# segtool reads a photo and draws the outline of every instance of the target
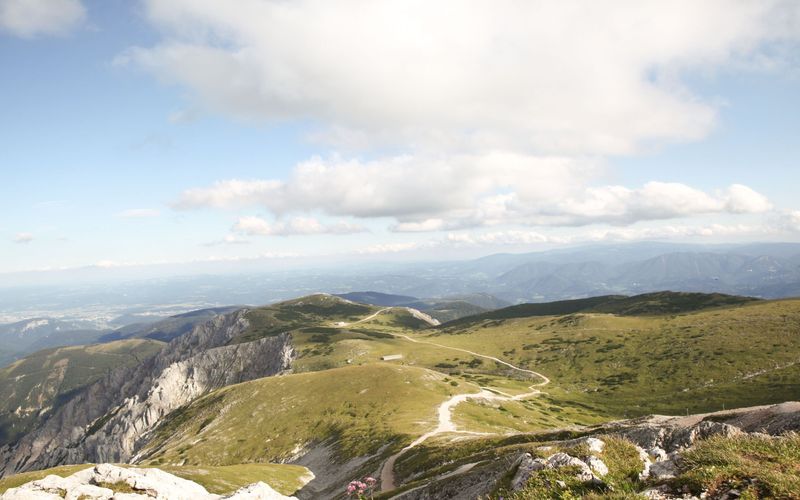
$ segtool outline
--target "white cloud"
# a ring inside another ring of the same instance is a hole
[[[181,197],[173,206],[178,209],[209,208],[229,208],[244,207],[256,205],[265,197],[282,185],[280,181],[234,180],[216,182],[212,187],[191,189],[184,192]]]
[[[33,241],[34,237],[31,233],[23,232],[21,233],[17,233],[14,238],[14,242],[21,244],[29,243]]]
[[[83,22],[86,16],[86,11],[80,0],[0,0],[0,30],[8,32],[16,36],[28,38],[40,35],[62,35],[67,33]]]
[[[188,108],[175,111],[169,114],[168,121],[173,124],[183,124],[192,123],[198,121],[201,117],[201,113],[199,109],[193,108]]]
[[[448,233],[442,243],[457,246],[468,246],[481,245],[498,246],[521,245],[550,244],[565,244],[570,242],[570,239],[562,237],[547,235],[536,231],[524,230],[507,230],[484,233],[469,233],[465,232],[457,233]]]
[[[662,144],[703,139],[714,127],[717,115],[714,103],[690,92],[683,76],[732,69],[776,70],[781,45],[800,41],[800,1],[683,0],[561,1],[477,0],[473,1],[315,0],[230,0],[224,3],[192,0],[145,0],[146,15],[161,31],[162,41],[150,47],[134,47],[119,56],[116,62],[145,68],[163,81],[189,89],[193,99],[188,108],[199,113],[216,112],[247,120],[313,123],[312,138],[343,150],[363,149],[364,158],[315,157],[296,165],[286,179],[231,179],[185,191],[173,205],[175,209],[261,207],[277,217],[310,213],[359,218],[393,218],[390,229],[396,232],[453,231],[474,227],[513,224],[544,226],[606,224],[622,225],[711,214],[757,214],[772,208],[768,199],[747,186],[735,185],[714,193],[678,183],[649,182],[639,187],[612,185],[602,177],[607,156],[636,154]],[[236,230],[274,234],[310,232],[286,222],[262,223]],[[380,157],[386,149],[402,153]]]
[[[767,198],[746,186],[738,185],[731,186],[716,196],[680,183],[649,182],[639,189],[631,189],[621,186],[589,187],[578,196],[559,200],[552,204],[545,204],[538,207],[527,207],[531,223],[542,224],[581,225],[595,223],[628,224],[638,221],[671,219],[696,215],[716,213],[762,213],[772,208]]]
[[[770,232],[766,227],[740,224],[727,225],[723,224],[712,224],[710,225],[668,225],[662,226],[590,229],[572,233],[566,236],[527,230],[509,230],[486,232],[458,232],[448,233],[444,239],[440,240],[440,244],[452,246],[525,246],[545,244],[552,245],[564,245],[594,242],[627,242],[649,240],[665,240],[722,237],[749,235],[764,235]]]
[[[563,154],[616,154],[633,152],[653,142],[693,140],[704,137],[715,124],[715,107],[689,92],[679,79],[685,69],[711,70],[729,64],[763,64],[762,44],[797,37],[799,4],[790,0],[747,2],[732,0],[689,0],[573,1],[443,0],[434,3],[422,1],[362,0],[323,1],[231,0],[223,2],[188,0],[145,0],[147,16],[163,31],[163,41],[152,47],[131,49],[117,60],[141,65],[166,81],[189,87],[202,106],[231,115],[260,120],[315,120],[325,128],[319,136],[344,145],[398,144],[417,149],[475,150],[493,148]]]
[[[695,226],[691,225],[670,225],[659,227],[620,228],[593,230],[581,236],[582,241],[620,241],[625,242],[647,240],[666,240],[679,239],[702,238],[765,235],[775,233],[774,229],[768,226],[739,224],[712,224]]]
[[[211,247],[222,245],[246,245],[251,243],[250,241],[242,238],[234,234],[229,234],[221,239],[206,243],[202,246]]]
[[[786,211],[779,216],[778,222],[778,226],[782,229],[786,231],[800,233],[800,210],[790,210]]]
[[[588,229],[571,232],[567,235],[532,230],[516,229],[483,232],[479,231],[461,231],[447,232],[444,236],[416,242],[377,244],[356,250],[357,254],[395,253],[438,248],[467,248],[484,247],[488,248],[509,247],[523,247],[534,248],[544,246],[571,245],[602,242],[622,242],[672,240],[683,240],[772,235],[779,233],[779,229],[768,225],[724,224],[693,225],[681,224],[660,226]],[[800,212],[796,212],[796,229],[800,232]]]
[[[547,158],[516,154],[494,152],[481,155],[459,155],[447,160],[436,157],[401,156],[371,161],[314,158],[297,166],[287,180],[232,180],[219,182],[209,187],[186,190],[173,206],[180,209],[211,207],[219,208],[264,207],[276,215],[318,211],[329,215],[368,218],[393,217],[397,222],[390,227],[395,232],[441,231],[511,223],[547,226],[566,225],[577,226],[597,223],[630,224],[638,221],[671,219],[711,213],[759,213],[771,209],[769,201],[762,195],[745,186],[734,185],[714,195],[679,183],[650,182],[636,189],[615,185],[591,186],[601,169],[596,162],[556,157]],[[275,231],[264,220],[264,231]]]
[[[726,209],[732,213],[762,213],[770,210],[774,207],[769,200],[763,195],[746,186],[738,184],[734,184],[728,188],[726,195]]]
[[[131,209],[125,210],[116,214],[117,217],[128,218],[141,218],[156,217],[160,215],[160,211],[156,209],[142,208],[135,209]]]
[[[234,232],[250,235],[271,236],[309,235],[320,234],[351,234],[367,231],[364,227],[342,221],[332,224],[324,224],[313,218],[305,217],[295,217],[285,221],[268,222],[267,220],[254,216],[240,217],[233,227]]]
[[[554,157],[546,158],[507,153],[489,153],[480,155],[460,155],[447,158],[428,156],[405,155],[370,161],[344,160],[338,157],[327,159],[316,157],[295,166],[288,180],[231,180],[219,182],[207,188],[196,188],[185,191],[173,205],[176,209],[212,208],[237,208],[249,206],[263,206],[275,214],[319,210],[334,215],[362,217],[397,217],[403,222],[414,222],[459,210],[472,210],[477,199],[487,197],[483,210],[493,212],[492,202],[497,202],[495,191],[513,189],[525,198],[564,196],[572,191],[581,177],[591,178],[598,168],[593,162]]]
[[[361,255],[366,255],[392,253],[397,253],[411,251],[433,246],[436,246],[428,241],[428,243],[422,242],[405,242],[403,243],[393,243],[372,245],[355,250],[355,253]]]

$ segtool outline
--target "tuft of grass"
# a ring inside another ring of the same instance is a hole
[[[624,493],[631,493],[640,489],[639,475],[643,470],[643,465],[636,447],[633,443],[623,438],[608,436],[599,436],[601,440],[605,442],[605,447],[599,458],[604,462],[609,469],[609,473],[602,479],[617,492]]]
[[[119,481],[114,483],[102,482],[98,483],[97,486],[102,488],[106,488],[111,490],[115,493],[136,493],[140,492],[127,483],[123,481]]]
[[[793,433],[780,437],[773,438],[757,435],[745,435],[733,437],[715,436],[700,442],[696,446],[682,454],[681,471],[674,484],[679,487],[687,487],[696,494],[708,490],[711,496],[718,492],[733,488],[743,492],[743,498],[759,499],[763,498],[796,499],[800,490],[800,434]]]
[[[298,465],[259,463],[222,466],[158,466],[159,469],[185,479],[193,481],[205,487],[207,491],[214,494],[225,495],[231,494],[240,488],[259,481],[264,482],[280,493],[286,495],[291,495],[304,486],[310,478],[310,471],[306,468]]]

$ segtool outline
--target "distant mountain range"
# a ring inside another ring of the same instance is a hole
[[[4,325],[0,325],[0,367],[34,352],[50,348],[104,343],[128,339],[147,339],[167,342],[189,331],[197,325],[219,314],[224,314],[240,308],[240,306],[201,309],[165,318],[158,318],[154,321],[130,324],[115,330],[107,328],[98,328],[97,323],[86,321],[61,320],[50,318],[37,318]]]
[[[475,284],[482,282],[481,291],[513,303],[533,301],[539,302],[611,294],[636,294],[662,290],[701,292],[715,292],[771,298],[787,297],[800,295],[800,244],[766,244],[741,246],[699,247],[687,245],[636,244],[620,246],[593,246],[574,249],[525,254],[499,254],[472,261],[435,266],[432,273],[448,277],[459,277]]]
[[[61,320],[49,318],[32,318],[32,319],[0,325],[0,366],[3,366],[9,362],[26,354],[50,347],[59,346],[81,345],[93,342],[108,330],[99,330],[94,322],[75,320]]]
[[[739,245],[698,245],[655,243],[617,245],[597,245],[521,254],[499,254],[463,261],[370,264],[366,266],[331,265],[323,268],[240,275],[205,275],[99,285],[0,288],[0,314],[22,318],[28,310],[32,319],[0,326],[0,366],[27,353],[44,348],[129,338],[146,338],[168,341],[191,328],[197,321],[226,310],[225,304],[263,305],[321,291],[339,295],[354,301],[385,306],[405,306],[420,309],[443,322],[515,304],[549,302],[609,295],[633,295],[666,290],[686,292],[716,293],[763,298],[800,297],[800,243],[774,243]],[[202,310],[186,317],[174,313],[193,309]],[[48,315],[79,318],[73,321],[51,319]],[[107,322],[99,326],[96,318],[105,311]],[[92,304],[92,308],[77,307],[83,304]]]

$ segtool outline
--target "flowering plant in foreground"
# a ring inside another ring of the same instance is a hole
[[[346,490],[348,497],[351,496],[356,495],[359,500],[365,500],[372,497],[372,494],[377,482],[378,481],[374,478],[368,476],[363,478],[363,480],[355,480],[350,482],[347,487]]]

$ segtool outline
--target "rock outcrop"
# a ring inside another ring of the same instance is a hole
[[[551,439],[545,433],[539,439],[547,443],[534,448],[536,453],[548,458],[534,458],[532,453],[505,453],[491,459],[477,460],[461,473],[456,469],[441,474],[394,497],[400,500],[432,500],[482,498],[493,495],[499,487],[515,491],[524,490],[529,481],[542,471],[566,467],[575,472],[575,479],[602,490],[609,470],[602,458],[606,443],[594,436],[613,436],[627,438],[637,448],[642,465],[641,479],[645,485],[651,485],[640,494],[652,500],[700,500],[685,491],[674,491],[668,481],[681,471],[682,453],[695,445],[700,440],[719,435],[736,436],[743,433],[774,436],[800,431],[800,402],[788,402],[781,404],[731,410],[709,414],[682,416],[652,416],[603,424],[582,429],[587,435],[576,439]],[[574,456],[556,451],[560,450],[586,449],[589,456]],[[738,498],[737,490],[731,489],[717,498],[731,499]],[[553,487],[562,488],[558,483]]]
[[[53,414],[42,425],[15,444],[0,448],[0,477],[24,471],[76,463],[129,462],[145,442],[148,436],[167,414],[208,392],[229,385],[280,373],[289,369],[294,353],[288,333],[244,343],[231,343],[250,326],[245,316],[246,310],[239,311],[215,317],[172,341],[157,355],[132,368],[122,368],[109,372],[105,377],[88,387]]]
[[[187,479],[183,479],[158,469],[146,468],[125,468],[107,464],[101,464],[65,477],[51,475],[39,480],[35,480],[8,490],[0,496],[0,500],[76,500],[80,499],[101,500],[143,500],[147,499],[182,500],[291,500],[296,498],[282,495],[263,482],[255,483],[242,488],[230,495],[224,496],[209,493],[203,486]]]
[[[561,452],[552,454],[546,459],[533,459],[529,453],[525,453],[516,460],[516,470],[510,484],[511,491],[518,491],[523,489],[532,476],[545,469],[556,469],[569,468],[575,471],[575,477],[578,481],[598,485],[603,485],[602,477],[610,471],[603,461],[595,455],[601,453],[605,447],[605,443],[599,439],[593,437],[563,442],[561,446],[567,446],[579,444],[584,445],[591,455],[580,458]]]
[[[742,430],[726,423],[711,421],[704,421],[688,426],[676,421],[665,420],[655,421],[634,425],[618,430],[614,433],[626,438],[644,449],[654,449],[671,452],[692,447],[696,441],[717,435],[730,436],[741,434]]]

